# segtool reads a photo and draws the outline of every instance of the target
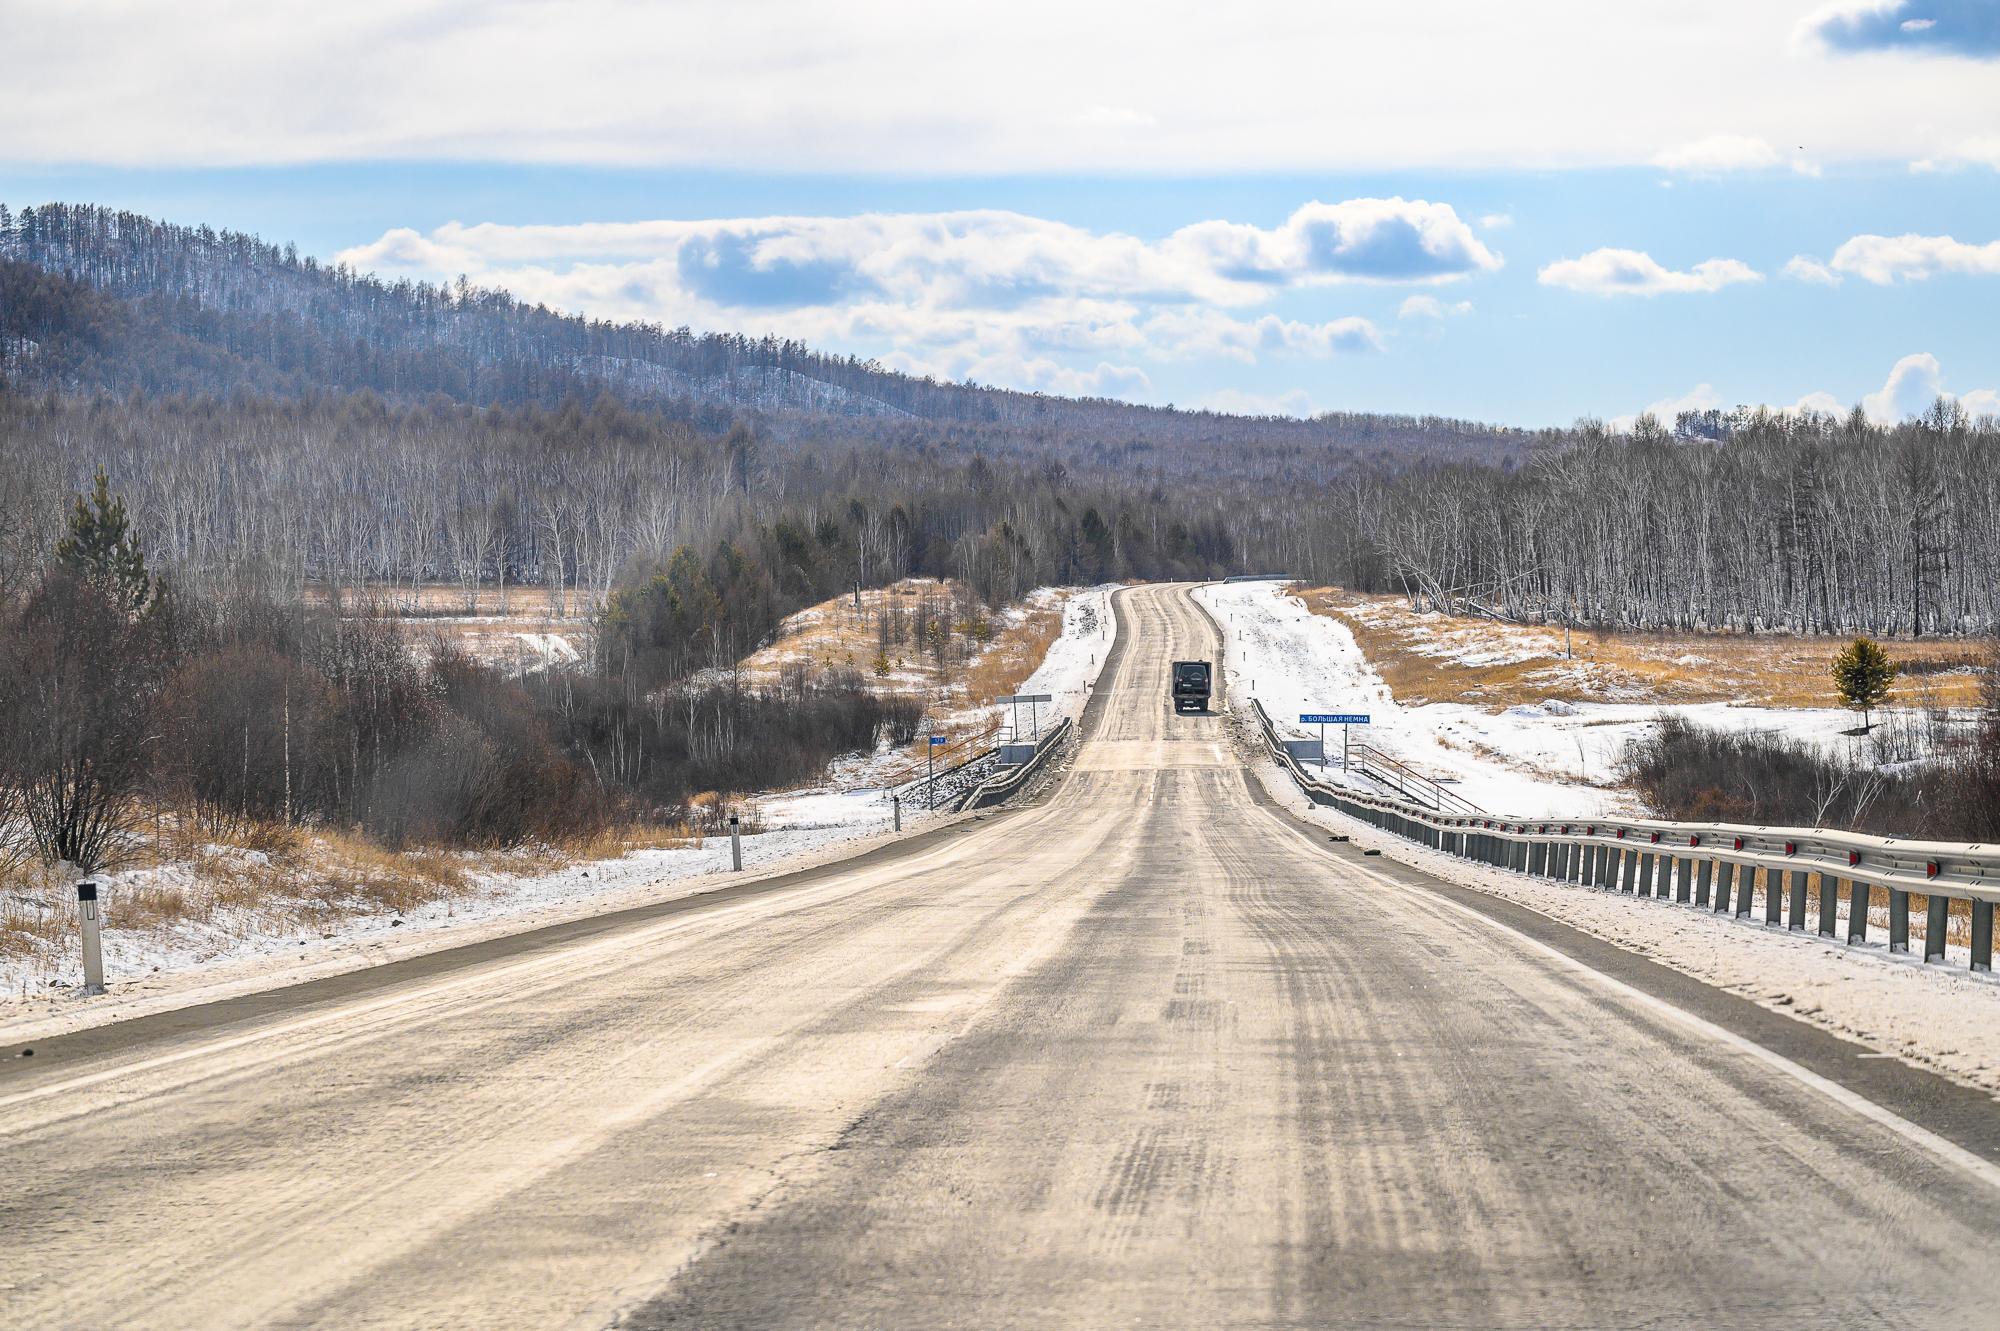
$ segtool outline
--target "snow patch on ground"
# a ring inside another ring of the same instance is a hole
[[[680,897],[852,855],[892,837],[895,814],[883,776],[908,764],[905,751],[885,747],[877,752],[851,754],[833,764],[822,787],[750,796],[739,805],[746,825],[759,829],[742,837],[744,873],[733,872],[727,833],[681,847],[638,849],[616,859],[582,861],[548,872],[489,870],[476,874],[473,890],[399,913],[357,914],[325,928],[261,918],[252,910],[218,909],[208,920],[104,933],[106,975],[114,991],[108,999],[78,1000],[71,991],[81,978],[77,938],[66,930],[58,952],[0,958],[0,1033],[10,1038],[121,1020],[148,1011],[265,988],[623,907]],[[1107,585],[1073,593],[1041,588],[1029,598],[1031,606],[1066,596],[1064,630],[1020,692],[1050,692],[1056,700],[1040,709],[1043,730],[1064,716],[1079,717],[1116,634]],[[189,888],[197,867],[178,864],[99,877],[107,900],[148,888]],[[904,803],[901,826],[906,834],[953,822],[958,816]],[[257,856],[257,852],[214,847],[222,855]]]
[[[1839,709],[1773,709],[1717,703],[1683,704],[1546,701],[1509,708],[1497,714],[1467,703],[1435,702],[1408,707],[1397,702],[1344,623],[1310,611],[1282,584],[1264,582],[1210,585],[1195,592],[1225,629],[1225,668],[1233,696],[1246,707],[1251,696],[1262,702],[1282,736],[1317,740],[1320,730],[1298,723],[1301,713],[1366,712],[1374,718],[1370,726],[1353,730],[1353,742],[1373,745],[1490,813],[1523,817],[1588,817],[1638,811],[1628,794],[1616,786],[1618,762],[1629,741],[1649,731],[1662,711],[1673,711],[1707,727],[1780,733],[1829,747],[1852,743],[1853,714]],[[1328,729],[1329,780],[1338,780],[1338,732]]]

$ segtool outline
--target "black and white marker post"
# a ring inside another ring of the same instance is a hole
[[[86,995],[101,995],[105,993],[101,948],[98,884],[93,881],[84,881],[77,884],[82,945],[82,956],[85,982],[82,991]]]
[[[743,866],[740,836],[740,827],[738,815],[732,813],[729,820],[731,841],[732,861],[732,867],[733,871],[741,872]]]

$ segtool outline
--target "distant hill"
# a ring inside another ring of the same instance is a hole
[[[630,405],[649,405],[712,429],[749,415],[776,440],[807,431],[906,438],[913,428],[1000,453],[1052,454],[1082,465],[1122,466],[1165,475],[1197,463],[1207,475],[1326,478],[1357,462],[1398,463],[1421,458],[1501,461],[1525,451],[1533,433],[1437,417],[1332,413],[1310,420],[1153,408],[1107,399],[1072,399],[912,377],[860,359],[820,353],[799,342],[583,319],[472,286],[381,281],[242,233],[178,226],[100,207],[52,204],[0,213],[0,378],[15,387],[73,392],[302,395],[367,389],[397,400],[443,397],[475,405],[553,404],[610,393]]]

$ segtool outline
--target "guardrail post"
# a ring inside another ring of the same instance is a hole
[[[1718,913],[1727,913],[1731,911],[1733,903],[1735,868],[1733,862],[1717,860],[1715,864],[1713,904],[1712,909]]]
[[[1976,899],[1972,902],[1971,959],[1971,970],[1989,972],[1992,968],[1994,903]]]
[[[1616,848],[1608,845],[1598,845],[1597,850],[1597,884],[1602,890],[1609,891],[1616,889],[1618,868]]]
[[[1776,925],[1781,923],[1783,916],[1785,885],[1785,875],[1782,869],[1766,867],[1764,871],[1766,905],[1765,920],[1767,924]]]
[[[1651,852],[1640,852],[1639,857],[1639,873],[1637,887],[1637,896],[1650,897],[1654,895],[1654,884],[1656,872],[1656,856]]]
[[[1833,938],[1837,932],[1837,915],[1839,888],[1839,879],[1822,872],[1819,876],[1819,934]]]
[[[1869,884],[1856,880],[1850,880],[1848,884],[1849,916],[1847,938],[1850,943],[1865,943],[1872,893]]]
[[[1788,898],[1789,907],[1787,925],[1788,929],[1802,931],[1806,924],[1807,886],[1805,870],[1791,870],[1789,876],[1790,880]]]
[[[1697,874],[1694,890],[1694,904],[1699,908],[1707,908],[1710,904],[1714,861],[1705,858],[1698,861]]]
[[[1889,950],[1893,952],[1909,952],[1909,894],[1902,890],[1890,888],[1890,931]]]
[[[1636,893],[1639,867],[1637,851],[1629,847],[1622,850],[1620,857],[1623,871],[1622,892],[1629,894]]]
[[[1948,917],[1948,899],[1940,894],[1933,893],[1927,897],[1925,962],[1944,959]]]

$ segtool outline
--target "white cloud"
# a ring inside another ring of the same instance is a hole
[[[1164,311],[1148,318],[1138,327],[1147,345],[1158,355],[1184,358],[1219,357],[1253,364],[1263,352],[1322,358],[1340,354],[1356,354],[1381,351],[1383,347],[1376,325],[1364,318],[1349,317],[1318,324],[1287,320],[1269,313],[1254,321],[1238,320],[1220,311],[1202,308]]]
[[[1559,260],[1542,268],[1537,276],[1540,283],[1595,295],[1654,295],[1672,293],[1712,293],[1730,285],[1762,281],[1762,274],[1735,259],[1709,259],[1685,271],[1667,269],[1642,251],[1603,248],[1574,259]]]
[[[1723,134],[1710,136],[1658,154],[1653,159],[1654,164],[1669,170],[1693,174],[1713,174],[1766,169],[1780,165],[1785,159],[1762,137]]]
[[[1434,296],[1421,294],[1406,298],[1399,308],[1398,318],[1406,320],[1418,318],[1442,320],[1450,316],[1465,316],[1473,312],[1473,304],[1469,301],[1461,301],[1447,305]]]
[[[1893,237],[1869,234],[1856,236],[1843,243],[1824,267],[1833,272],[1854,276],[1878,285],[1889,285],[1901,281],[1920,281],[1944,274],[1983,276],[2000,275],[2000,241],[1978,244],[1961,242],[1949,236],[1904,235]]]
[[[1478,220],[1480,227],[1487,230],[1507,228],[1513,225],[1514,219],[1510,213],[1496,212],[1481,215]]]
[[[1607,423],[1607,428],[1616,433],[1631,433],[1640,415],[1650,415],[1662,426],[1671,430],[1680,413],[1687,411],[1705,411],[1718,408],[1722,401],[1711,384],[1704,382],[1686,393],[1650,404],[1640,412],[1631,415],[1615,417]]]
[[[1902,356],[1891,369],[1881,389],[1863,396],[1859,405],[1870,420],[1882,425],[1895,425],[1927,411],[1939,397],[1957,402],[1970,416],[2000,415],[2000,389],[1981,389],[1953,395],[1947,388],[1939,358],[1927,352]],[[1702,383],[1687,393],[1652,404],[1644,409],[1670,430],[1681,411],[1705,411],[1722,407],[1722,400],[1711,384]],[[1789,406],[1765,406],[1763,410],[1790,415],[1846,416],[1847,407],[1830,392],[1810,392]],[[1614,418],[1607,427],[1617,432],[1630,433],[1640,413]]]
[[[1251,364],[1267,355],[1319,358],[1381,351],[1381,333],[1368,319],[1351,316],[1318,321],[1232,314],[1230,308],[1268,302],[1281,292],[1348,282],[1434,285],[1500,265],[1448,205],[1398,199],[1306,204],[1274,228],[1204,220],[1153,241],[1002,211],[684,220],[521,226],[449,223],[424,234],[400,227],[336,257],[357,269],[428,278],[457,275],[572,313],[801,338],[818,345],[888,358],[901,369],[1051,392],[1143,393],[1132,359],[1222,358]]]
[[[2000,115],[1993,70],[1971,60],[1847,60],[1833,77],[1824,57],[1784,55],[1805,0],[1542,0],[1320,5],[1243,0],[1221,21],[1212,7],[1023,0],[1000,16],[984,6],[717,0],[481,4],[468,0],[351,0],[321,7],[220,0],[149,6],[120,0],[9,5],[0,159],[12,163],[97,162],[152,166],[321,161],[518,161],[970,176],[1041,171],[1184,172],[1636,164],[1723,126],[1778,126],[1826,160],[1911,158],[1913,126],[1938,143],[1990,132]]]
[[[1865,396],[1861,404],[1869,418],[1879,423],[1892,424],[1922,413],[1938,398],[1943,386],[1941,366],[1937,358],[1929,353],[1918,353],[1901,358],[1892,369],[1882,389]]]
[[[1942,174],[1956,172],[1973,166],[2000,170],[2000,137],[1983,137],[1962,140],[1928,157],[1912,161],[1909,168],[1915,174]]]
[[[1640,413],[1612,418],[1606,427],[1616,433],[1632,433],[1639,415],[1650,414],[1664,428],[1671,432],[1681,412],[1704,412],[1723,408],[1723,399],[1710,383],[1703,382],[1687,393],[1651,404]],[[1762,409],[1779,415],[1842,415],[1845,409],[1831,394],[1814,391],[1788,406],[1765,405]],[[1743,411],[1755,408],[1738,407]]]
[[[1091,369],[1074,369],[1046,357],[1030,358],[1002,355],[979,358],[967,365],[962,378],[988,385],[1061,396],[1136,398],[1145,396],[1151,389],[1150,379],[1140,368],[1101,362]]]
[[[1842,280],[1841,275],[1835,272],[1822,262],[1809,256],[1799,255],[1789,260],[1782,271],[1784,276],[1793,280],[1817,285],[1838,286]]]

